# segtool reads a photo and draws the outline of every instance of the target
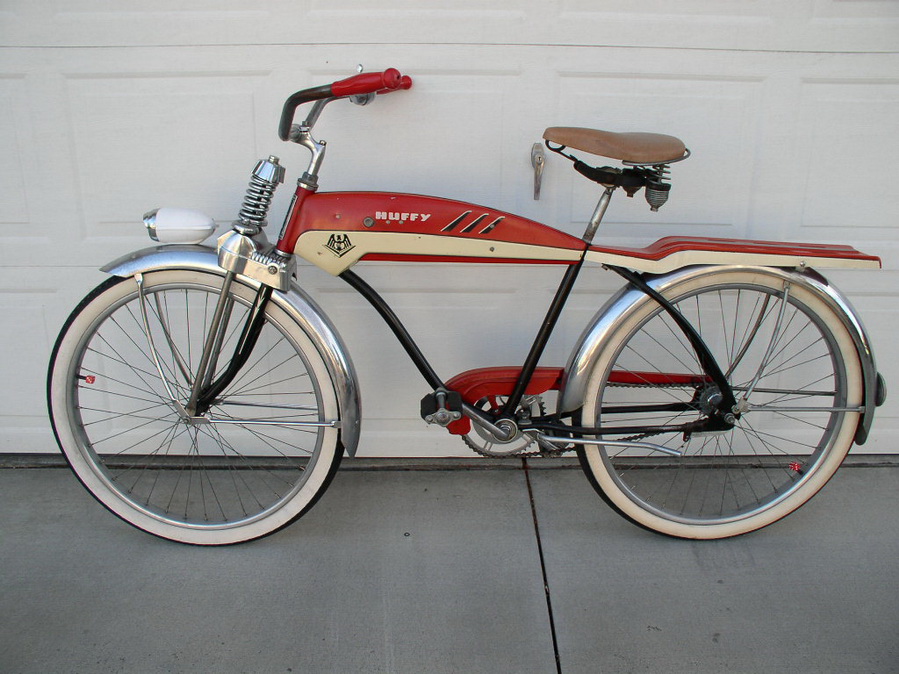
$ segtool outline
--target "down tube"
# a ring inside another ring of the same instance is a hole
[[[420,372],[432,389],[445,388],[445,384],[436,373],[400,320],[379,294],[361,278],[348,269],[338,276],[368,300],[389,326]]]

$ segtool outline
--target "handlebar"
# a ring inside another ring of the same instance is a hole
[[[290,130],[296,109],[303,104],[314,101],[360,95],[389,93],[393,91],[409,89],[412,85],[412,79],[408,76],[403,76],[396,68],[389,68],[383,72],[371,73],[362,73],[330,84],[303,90],[295,93],[288,98],[285,102],[279,124],[279,137],[285,141],[289,139]]]

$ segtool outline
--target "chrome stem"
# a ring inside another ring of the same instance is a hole
[[[590,245],[609,205],[612,194],[616,188],[613,186],[607,186],[599,201],[589,222],[582,239],[586,244]]]

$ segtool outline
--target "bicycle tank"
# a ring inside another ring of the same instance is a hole
[[[409,194],[367,192],[309,193],[290,216],[289,229],[299,234],[293,252],[333,275],[340,274],[360,260],[450,262],[479,262],[557,264],[573,264],[578,261],[585,246],[581,240],[547,226],[522,217],[466,202]]]

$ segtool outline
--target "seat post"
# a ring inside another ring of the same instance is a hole
[[[586,243],[590,245],[609,205],[612,194],[616,187],[611,185],[607,185],[604,192],[599,200],[593,214],[590,219],[582,239]]]

